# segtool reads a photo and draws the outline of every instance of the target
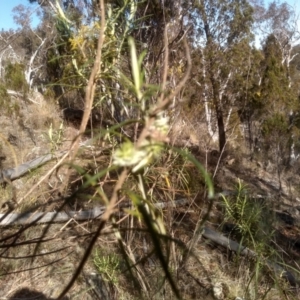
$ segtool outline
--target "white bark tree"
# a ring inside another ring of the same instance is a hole
[[[4,35],[8,35],[3,33],[0,33],[0,79],[3,79],[5,67],[5,62],[9,61],[13,63],[20,63],[21,61],[21,55],[14,49],[14,45],[12,44],[11,39],[13,40],[14,38],[14,34],[9,34],[8,38]]]
[[[226,127],[228,126],[236,96],[231,90],[232,85],[240,68],[240,64],[238,56],[243,56],[243,53],[238,53],[238,47],[246,41],[248,42],[251,36],[252,16],[252,9],[246,1],[242,0],[233,1],[225,0],[220,1],[212,0],[201,0],[196,3],[190,4],[190,23],[193,29],[191,38],[194,40],[194,45],[200,52],[202,56],[202,65],[199,69],[201,80],[198,80],[202,86],[203,98],[209,134],[214,135],[211,122],[213,114],[218,130],[219,150],[222,151],[226,144]]]

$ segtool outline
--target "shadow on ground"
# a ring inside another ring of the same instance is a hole
[[[26,300],[30,299],[39,300],[54,300],[53,298],[49,298],[47,297],[42,293],[37,291],[31,290],[27,288],[22,288],[16,292],[9,298],[7,299],[12,300],[16,300],[21,299]],[[67,300],[69,299],[68,297],[64,297],[63,300]]]

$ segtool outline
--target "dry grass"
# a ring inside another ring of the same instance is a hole
[[[150,203],[169,201],[184,197],[188,200],[187,206],[156,211],[163,219],[169,239],[160,239],[162,252],[168,259],[169,270],[177,285],[183,299],[216,299],[217,290],[222,292],[224,300],[239,297],[246,299],[296,299],[295,293],[289,292],[284,283],[273,281],[266,271],[260,270],[258,280],[254,277],[256,265],[246,259],[242,259],[202,238],[196,243],[189,259],[182,263],[182,257],[194,237],[194,233],[198,223],[203,217],[208,206],[205,182],[193,164],[177,154],[166,151],[160,160],[151,167],[144,177]],[[83,271],[68,294],[69,299],[97,299],[96,297],[111,299],[138,299],[142,297],[150,299],[175,299],[155,250],[156,245],[137,212],[127,208],[108,223],[98,239]],[[99,224],[98,220],[78,223],[72,220],[66,224],[34,225],[28,228],[22,227],[2,228],[0,237],[1,241],[0,256],[1,270],[0,283],[3,299],[12,299],[17,296],[22,299],[23,295],[15,294],[20,290],[29,289],[42,299],[52,299],[58,296],[71,278],[89,243],[95,230]],[[105,204],[106,199],[111,196],[119,174],[115,171],[110,172],[82,188],[89,178],[110,165],[112,147],[99,151],[100,147],[98,143],[94,148],[85,148],[73,162],[79,169],[71,168],[69,188],[61,195],[60,186],[70,165],[66,165],[58,169],[31,194],[17,211],[36,209],[40,211],[56,211],[64,205],[64,210],[77,210]],[[24,162],[28,158],[34,158],[51,150],[51,144],[45,137],[49,129],[48,117],[53,116],[53,127],[56,131],[61,121],[55,117],[57,111],[55,106],[44,104],[31,110],[42,118],[31,123],[37,135],[37,145],[30,144],[28,134],[23,129],[25,147],[15,146],[18,160]],[[249,163],[245,164],[242,156],[239,160],[242,165],[220,165],[215,185],[221,189],[231,185],[239,174],[239,169],[245,169],[244,180],[250,182],[257,167]],[[30,189],[56,162],[52,162],[32,172],[13,183],[18,199],[23,197]],[[138,193],[135,178],[129,175],[118,197],[121,204],[129,200],[130,193]],[[215,170],[214,160],[206,156],[205,148],[198,139],[189,137],[192,144],[198,145],[197,157],[203,164],[208,163],[208,169]],[[78,131],[64,124],[62,144],[58,145],[59,150],[68,148]],[[222,218],[216,201],[207,224],[217,228]],[[1,188],[1,203],[8,200],[12,194],[10,186]],[[202,122],[197,129],[190,124],[181,129],[196,135],[199,128],[205,126]],[[115,267],[114,279],[105,276],[105,270]],[[113,252],[119,263],[114,267],[109,259]],[[107,295],[101,296],[96,284],[101,284]],[[97,268],[94,262],[97,252],[100,262]],[[131,266],[129,270],[125,258]]]

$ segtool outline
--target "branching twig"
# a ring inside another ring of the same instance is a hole
[[[85,131],[90,115],[92,108],[94,97],[96,85],[96,77],[101,69],[101,65],[102,49],[104,41],[105,24],[105,11],[104,0],[100,0],[100,6],[101,24],[100,35],[98,41],[96,58],[93,69],[91,73],[86,91],[85,100],[85,108],[83,117],[80,128],[80,132],[73,143],[74,147],[73,146],[74,152],[70,157],[71,159],[75,157],[77,153],[79,145],[80,137]],[[116,202],[117,198],[117,184],[116,186],[111,200],[114,200],[114,203],[110,203],[107,209],[108,212],[104,213],[102,220],[95,234],[90,242],[84,255],[73,276],[67,285],[58,297],[57,299],[62,299],[70,289],[73,285],[76,279],[79,275],[92,251],[93,247],[96,242],[99,235],[105,224],[106,220],[105,218],[109,218],[110,212],[109,208],[113,208]]]
[[[157,115],[158,113],[167,108],[170,104],[172,100],[180,91],[183,87],[187,81],[190,75],[191,69],[192,64],[191,63],[190,51],[186,39],[183,40],[185,48],[185,53],[187,60],[187,69],[184,76],[175,89],[172,93],[163,99],[151,113],[150,115],[153,116]]]

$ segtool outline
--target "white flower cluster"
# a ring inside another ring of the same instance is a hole
[[[168,133],[169,127],[169,118],[167,117],[162,116],[162,114],[159,114],[155,120],[153,125],[151,126],[150,130],[154,130],[160,132],[160,134],[162,134],[166,135]]]
[[[117,166],[124,167],[132,167],[132,172],[136,172],[150,163],[153,158],[157,158],[160,154],[163,148],[162,138],[161,137],[166,135],[169,129],[168,124],[168,118],[159,116],[154,122],[150,129],[150,137],[144,140],[142,144],[137,147],[132,142],[128,141],[124,142],[115,152],[113,156],[113,164]]]

